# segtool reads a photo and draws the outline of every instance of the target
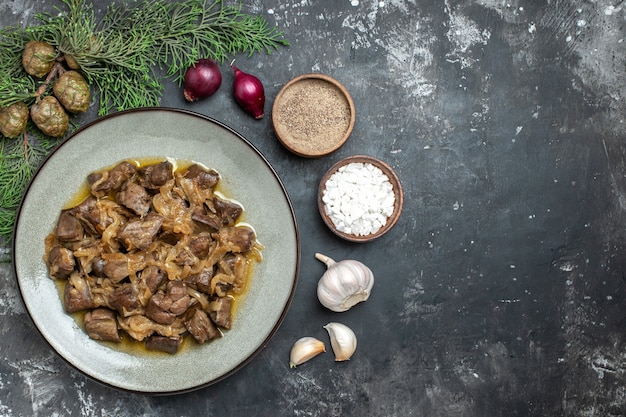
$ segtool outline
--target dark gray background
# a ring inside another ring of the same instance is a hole
[[[251,363],[223,382],[194,392],[171,397],[152,397],[125,393],[99,385],[67,366],[45,343],[25,313],[9,263],[0,266],[0,416],[495,416],[626,416],[625,274],[626,152],[625,55],[626,5],[618,0],[334,1],[267,0],[242,2],[245,12],[262,15],[282,30],[291,45],[270,55],[238,56],[237,66],[262,78],[267,93],[266,118],[257,122],[240,110],[231,97],[232,72],[223,64],[224,84],[215,96],[196,104],[186,104],[177,85],[167,82],[163,106],[187,108],[216,118],[242,133],[267,157],[282,178],[294,204],[301,234],[302,268],[293,304],[277,334]],[[366,153],[382,158],[397,171],[405,191],[404,212],[394,230],[370,244],[352,244],[339,240],[324,227],[316,208],[316,188],[323,172],[343,156]],[[319,71],[339,79],[352,94],[357,109],[356,128],[346,145],[330,156],[311,161],[289,154],[272,135],[270,106],[280,87],[295,75]],[[360,259],[374,270],[376,283],[370,300],[341,315],[324,310],[318,303],[314,288],[325,267],[313,257],[319,251],[337,259]],[[337,320],[352,327],[360,340],[357,352],[348,363],[334,363],[330,352],[294,370],[288,368],[289,347],[302,335],[328,340],[322,325]],[[60,5],[60,1],[0,0],[0,24],[33,24],[34,13]],[[96,118],[93,108],[80,122]],[[96,10],[110,2],[98,1]]]

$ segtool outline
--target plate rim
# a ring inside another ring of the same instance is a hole
[[[175,395],[198,390],[217,383],[231,376],[251,362],[267,345],[281,326],[293,301],[299,278],[301,259],[301,245],[299,227],[293,203],[283,182],[275,168],[258,148],[239,132],[222,122],[210,116],[202,114],[192,110],[168,107],[156,106],[123,110],[98,117],[78,128],[56,145],[42,161],[30,179],[22,195],[16,214],[12,235],[11,248],[12,252],[11,265],[18,288],[19,297],[30,320],[37,332],[54,353],[73,369],[91,380],[108,387],[125,392],[154,396],[162,396]],[[269,169],[285,197],[293,225],[296,248],[295,267],[288,298],[276,322],[267,335],[249,355],[226,372],[208,381],[190,387],[166,391],[134,389],[120,386],[101,380],[77,366],[57,350],[44,334],[35,321],[30,308],[24,297],[23,284],[18,274],[17,262],[15,256],[19,221],[23,211],[25,199],[43,168],[55,155],[58,151],[72,141],[76,136],[93,126],[107,120],[135,113],[151,113],[165,112],[185,115],[198,118],[216,125],[234,135],[255,153]]]

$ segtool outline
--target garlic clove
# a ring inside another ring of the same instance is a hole
[[[329,335],[333,352],[335,356],[335,361],[345,361],[350,359],[356,350],[357,344],[357,339],[355,333],[347,326],[341,323],[335,322],[331,322],[324,326]]]
[[[290,354],[290,368],[294,368],[299,365],[311,359],[321,353],[325,351],[325,344],[321,341],[312,337],[302,337],[296,341],[292,347]]]

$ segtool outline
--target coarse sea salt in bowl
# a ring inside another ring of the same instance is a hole
[[[401,214],[403,203],[403,192],[399,178],[388,164],[377,158],[365,155],[355,155],[343,159],[334,164],[321,179],[318,191],[318,208],[324,222],[337,236],[352,242],[369,242],[387,233],[397,222]]]

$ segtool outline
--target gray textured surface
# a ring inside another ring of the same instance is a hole
[[[101,386],[69,368],[42,340],[23,309],[9,264],[0,266],[0,416],[146,416],[150,415],[363,416],[626,416],[626,303],[626,226],[626,104],[624,83],[626,72],[626,6],[618,0],[485,1],[267,1],[244,2],[246,11],[261,14],[284,30],[292,45],[269,56],[238,57],[238,65],[264,80],[269,104],[282,85],[296,75],[317,70],[339,79],[352,94],[357,110],[356,128],[348,143],[332,156],[310,161],[287,153],[273,136],[269,116],[258,123],[242,113],[233,102],[228,87],[232,79],[224,66],[224,86],[209,101],[186,105],[177,86],[168,84],[162,105],[187,108],[215,117],[241,132],[262,151],[281,175],[294,203],[302,237],[302,268],[294,302],[281,328],[263,351],[241,371],[215,386],[175,397],[152,397],[127,394]],[[325,229],[315,208],[315,191],[321,174],[340,157],[360,153],[381,157],[395,169],[403,183],[406,198],[403,215],[394,231],[366,246],[341,242]],[[312,255],[319,250],[337,259],[350,258],[365,261],[378,277],[371,300],[340,316],[322,309],[315,298],[315,285],[324,268]],[[303,335],[327,338],[322,327],[330,320],[350,325],[359,337],[359,347],[351,362],[335,364],[328,353],[292,371],[288,366],[290,344]],[[51,1],[0,0],[0,25],[32,23],[33,14],[59,4]]]

